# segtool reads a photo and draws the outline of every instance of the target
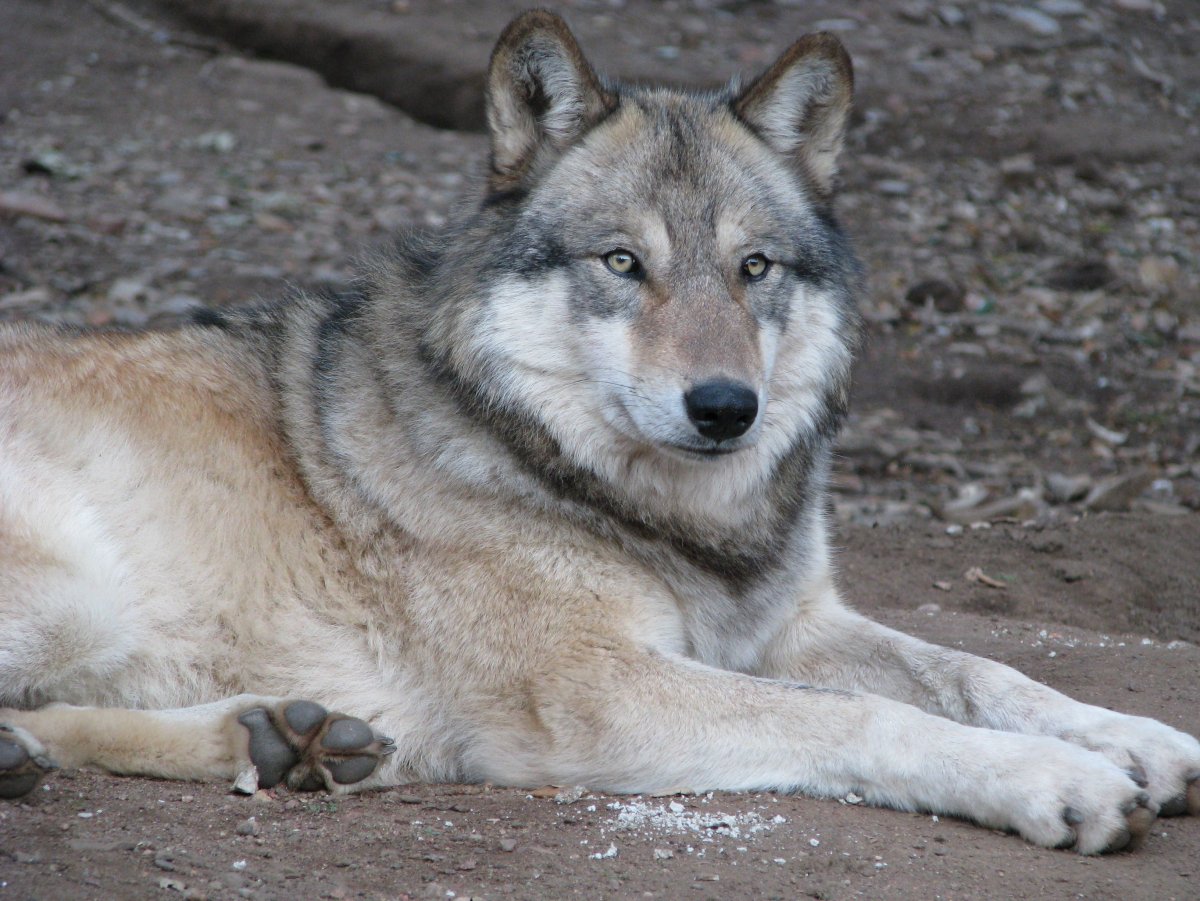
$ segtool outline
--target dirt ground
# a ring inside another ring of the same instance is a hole
[[[858,608],[929,639],[992,656],[1085,700],[1200,730],[1200,10],[1186,0],[998,3],[579,0],[559,4],[598,67],[615,76],[702,84],[762,66],[805,30],[837,30],[856,59],[859,101],[847,152],[840,209],[871,275],[862,306],[869,327],[834,493],[843,587]],[[200,303],[227,304],[279,293],[287,285],[346,284],[356,255],[405,227],[436,228],[479,170],[478,87],[492,39],[520,4],[433,0],[140,0],[0,0],[0,318],[121,326],[167,325]],[[1141,851],[1097,860],[1033,848],[1015,838],[951,820],[771,794],[627,799],[466,786],[411,786],[349,800],[274,792],[238,798],[223,787],[58,772],[27,803],[0,807],[0,898],[570,898],[1200,898],[1200,822],[1161,819]]]

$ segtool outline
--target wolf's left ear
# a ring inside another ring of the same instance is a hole
[[[491,57],[486,94],[487,118],[491,137],[493,190],[512,188],[520,181],[543,147],[560,151],[616,107],[615,97],[605,91],[562,18],[546,10],[531,10],[512,20],[500,37]]]
[[[832,191],[853,94],[853,71],[850,57],[838,38],[828,33],[805,35],[793,44],[766,72],[747,87],[733,102],[733,111],[777,152],[797,158],[811,176],[817,189],[828,196]]]

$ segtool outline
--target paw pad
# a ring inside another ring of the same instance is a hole
[[[292,790],[311,791],[336,785],[350,785],[368,778],[377,768],[382,759],[395,750],[392,740],[377,736],[367,722],[330,711],[315,702],[300,700],[282,702],[275,710],[259,707],[245,711],[237,719],[249,732],[249,754],[258,771],[260,787],[269,788],[285,781]]]

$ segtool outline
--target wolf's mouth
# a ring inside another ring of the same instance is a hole
[[[734,446],[712,446],[702,447],[673,443],[666,445],[669,449],[683,453],[690,459],[701,458],[715,458],[729,455],[743,449],[746,445],[741,444]]]

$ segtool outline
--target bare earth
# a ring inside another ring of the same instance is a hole
[[[870,271],[865,348],[835,492],[844,589],[855,605],[894,627],[1002,660],[1077,697],[1200,732],[1200,514],[1200,10],[1184,0],[996,4],[586,1],[558,4],[599,66],[614,75],[702,84],[763,65],[804,30],[837,29],[856,59],[860,99],[846,164],[842,214]],[[403,227],[436,227],[477,172],[485,145],[478,124],[477,88],[492,39],[519,3],[381,0],[142,0],[0,0],[0,317],[120,326],[167,325],[198,303],[226,304],[279,293],[288,284],[344,284],[355,256]],[[556,789],[534,793],[481,786],[412,786],[348,800],[276,791],[245,799],[223,787],[58,772],[26,803],[0,807],[0,898],[850,898],[1195,898],[1200,896],[1200,821],[1160,820],[1141,851],[1096,860],[1032,848],[1015,838],[948,819],[768,794],[629,799]]]

